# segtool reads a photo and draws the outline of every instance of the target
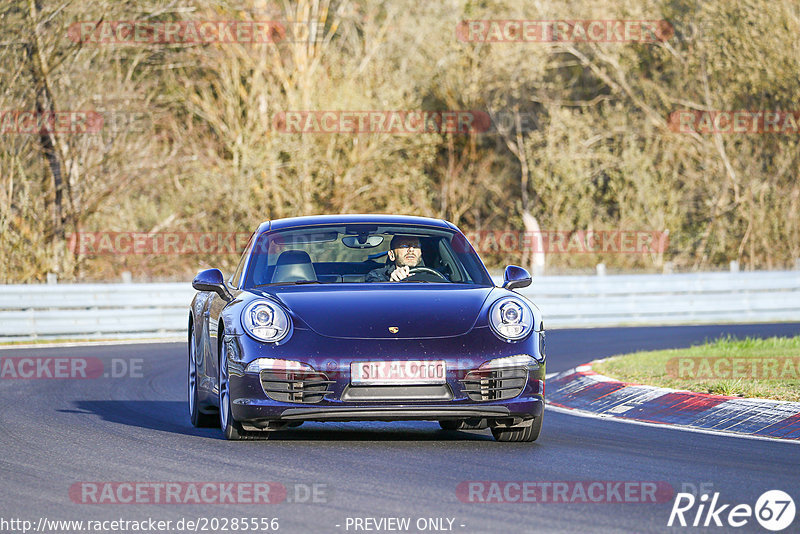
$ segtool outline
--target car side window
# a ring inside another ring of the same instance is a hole
[[[465,279],[464,274],[461,269],[458,268],[458,262],[454,260],[453,256],[445,240],[439,240],[439,251],[442,267],[448,271],[449,279],[453,282],[459,282],[468,283],[473,281],[469,278]]]

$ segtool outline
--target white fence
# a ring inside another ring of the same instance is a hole
[[[652,275],[564,276],[536,276],[532,285],[520,291],[535,302],[542,310],[547,328],[595,326],[675,324],[734,322],[771,322],[800,321],[800,271],[746,272]],[[88,284],[9,285],[0,286],[0,341],[46,338],[174,337],[185,335],[189,305],[194,291],[189,282],[162,284]]]

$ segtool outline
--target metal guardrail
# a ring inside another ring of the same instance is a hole
[[[630,325],[683,324],[725,322],[773,322],[800,321],[800,271],[699,273],[695,274],[581,276],[536,276],[532,285],[520,291],[535,302],[542,310],[547,328]],[[25,340],[42,338],[176,337],[184,335],[187,323],[188,307],[194,292],[189,283],[128,284],[61,284],[0,286],[0,341]]]
[[[43,338],[174,337],[186,331],[189,304],[195,292],[190,283],[129,284],[71,284],[11,285],[0,286],[0,341],[23,340]]]
[[[727,322],[735,323],[800,321],[800,271],[780,271],[776,272],[699,273],[693,274],[644,275],[576,276],[542,277],[523,293],[533,300],[542,311],[546,326],[558,328],[592,326],[688,324]]]

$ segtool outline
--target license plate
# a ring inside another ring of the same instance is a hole
[[[407,361],[387,361],[351,362],[351,383],[355,385],[401,385],[424,384],[446,384],[446,361],[414,360]]]

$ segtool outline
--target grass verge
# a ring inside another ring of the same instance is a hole
[[[722,338],[686,349],[647,351],[615,356],[594,365],[593,370],[598,373],[621,381],[705,393],[754,398],[763,398],[787,401],[800,401],[800,336],[788,338],[784,337],[735,339],[728,337]]]

